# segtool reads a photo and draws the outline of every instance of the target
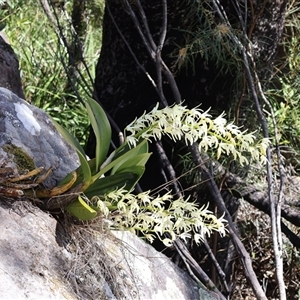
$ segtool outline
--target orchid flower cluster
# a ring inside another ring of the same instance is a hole
[[[100,196],[96,196],[91,199],[108,222],[108,228],[133,231],[133,233],[140,232],[148,241],[153,242],[156,236],[167,246],[171,246],[174,241],[178,238],[185,240],[191,238],[198,244],[216,230],[223,237],[226,233],[226,221],[223,216],[219,218],[208,210],[208,205],[200,208],[188,199],[173,199],[170,193],[155,197],[151,195],[149,191],[135,195],[122,188]],[[269,145],[268,138],[257,141],[253,133],[247,133],[232,123],[228,123],[222,114],[214,119],[209,113],[198,108],[189,109],[185,106],[177,104],[160,110],[158,104],[150,113],[145,113],[126,127],[125,131],[129,133],[126,137],[126,142],[135,148],[141,140],[161,139],[164,134],[174,141],[184,141],[188,146],[197,143],[200,152],[209,152],[214,153],[217,159],[225,154],[230,155],[241,164],[249,164],[249,159],[262,163],[266,163],[266,150]]]
[[[227,221],[222,217],[218,218],[204,206],[199,209],[195,203],[180,198],[173,201],[171,193],[156,197],[150,196],[149,191],[134,195],[123,189],[119,189],[109,193],[104,196],[92,199],[92,201],[97,203],[98,209],[110,220],[109,224],[110,228],[122,230],[128,230],[134,233],[140,232],[151,244],[154,240],[156,235],[168,248],[178,238],[185,240],[191,237],[198,245],[203,240],[205,236],[209,236],[213,231],[217,231],[223,237],[226,233],[225,225]],[[115,212],[113,214],[109,213],[111,209]]]
[[[250,154],[251,159],[263,164],[266,163],[266,150],[269,145],[269,140],[264,138],[257,142],[253,132],[241,131],[240,127],[228,122],[224,117],[224,113],[214,119],[210,116],[209,111],[203,111],[198,107],[189,109],[181,104],[159,109],[157,104],[153,110],[148,113],[144,113],[141,117],[136,119],[124,129],[131,134],[127,138],[128,143],[135,147],[137,140],[141,137],[148,140],[152,138],[160,140],[164,133],[174,141],[184,140],[187,146],[198,142],[200,152],[207,152],[211,150],[216,154],[216,158],[219,159],[221,155],[232,155],[234,160],[238,160],[241,165],[249,164],[248,158]]]

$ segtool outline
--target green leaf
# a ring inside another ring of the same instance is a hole
[[[73,176],[73,172],[70,173],[61,180],[57,185],[58,187],[61,186],[65,185],[66,184],[72,180]]]
[[[118,165],[118,168],[114,168],[112,174],[119,173],[126,169],[130,170],[130,168],[133,168],[137,166],[143,166],[143,168],[151,155],[151,153],[143,153],[130,158],[123,162],[122,164]]]
[[[135,186],[140,179],[144,173],[145,169],[145,166],[143,165],[141,166],[132,166],[126,169],[122,169],[119,174],[121,174],[129,172],[134,173],[136,176],[135,180],[131,180],[131,182],[127,182],[125,190],[126,189],[127,191],[131,191]]]
[[[85,192],[85,195],[90,199],[94,196],[99,196],[120,188],[123,187],[127,190],[130,191],[131,189],[136,183],[139,179],[141,174],[143,173],[142,170],[133,170],[137,173],[134,173],[130,171],[125,172],[125,169],[124,172],[100,178],[87,188]]]
[[[56,128],[67,142],[75,149],[78,155],[81,164],[77,171],[78,174],[82,173],[83,175],[83,180],[82,178],[77,180],[74,185],[76,185],[79,181],[84,183],[85,186],[89,185],[91,181],[91,170],[84,151],[83,149],[75,137],[73,137],[70,133],[54,120],[52,118],[53,124],[54,124]],[[65,180],[64,178],[63,181]]]
[[[97,215],[97,211],[96,211],[87,204],[81,197],[82,196],[78,196],[78,198],[67,207],[67,211],[69,211],[72,215],[81,220],[90,220],[96,217]]]
[[[85,152],[84,150],[76,138],[72,135],[63,127],[59,124],[51,117],[50,117],[54,125],[58,131],[63,137],[75,150],[79,152],[85,157]]]
[[[114,159],[116,159],[121,156],[127,152],[131,151],[133,149],[137,149],[134,151],[137,151],[136,154],[147,153],[149,150],[148,144],[147,140],[140,138],[140,140],[139,140],[134,148],[130,145],[127,142],[115,150],[115,154]]]
[[[139,155],[148,153],[148,144],[146,140],[143,140],[134,148],[129,149],[131,148],[124,147],[123,151],[118,152],[117,150],[116,153],[116,154],[114,158],[113,158],[113,162],[118,160],[118,164],[117,162],[112,169],[111,173],[113,174],[116,173],[119,168],[126,162],[134,158]],[[117,159],[115,159],[116,156]]]
[[[117,156],[115,155],[110,163],[109,163],[97,173],[98,174],[93,175],[92,180],[94,181],[110,170],[115,167],[117,168],[124,163],[129,159],[135,156],[143,150],[143,151],[146,149],[145,144],[148,141],[143,141],[135,148],[129,149],[131,148],[128,148],[128,152],[122,152],[122,154],[118,153],[117,158],[114,158]]]
[[[105,160],[110,146],[111,136],[111,128],[106,114],[100,105],[93,99],[89,98],[86,102],[86,107],[90,120],[93,129],[96,137],[96,151],[95,155],[96,161],[96,170],[98,171],[101,165]]]

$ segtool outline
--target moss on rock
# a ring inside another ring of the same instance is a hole
[[[13,155],[14,158],[13,159],[18,168],[18,172],[21,173],[27,172],[35,169],[35,164],[33,160],[22,148],[18,147],[13,144],[5,144],[7,145],[3,145],[2,148],[6,153]]]

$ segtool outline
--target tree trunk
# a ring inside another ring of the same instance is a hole
[[[246,33],[253,41],[258,74],[262,70],[269,70],[275,55],[282,31],[286,1],[265,1],[254,6],[249,5],[247,9],[243,8],[238,1],[220,1],[230,24],[225,24],[211,6],[204,3],[199,5],[198,1],[167,1],[167,19],[166,38],[162,52],[162,58],[172,72],[180,91],[182,100],[190,107],[200,105],[203,110],[210,108],[216,113],[224,111],[231,112],[236,118],[243,117],[246,124],[248,120],[253,120],[254,116],[245,115],[244,110],[248,115],[253,102],[247,95],[247,86],[241,61],[241,54],[230,41],[227,32],[232,32],[244,43]],[[149,110],[160,100],[154,88],[141,66],[146,70],[157,84],[156,65],[150,56],[140,35],[126,7],[126,0],[107,0],[103,24],[103,40],[101,53],[97,66],[95,84],[95,98],[99,101],[121,130],[136,117],[141,115],[145,110]],[[141,0],[154,42],[157,44],[162,30],[162,1],[151,1]],[[143,188],[153,188],[164,182],[164,176],[160,176],[158,158],[155,149],[151,149],[154,153],[147,167],[147,172],[151,178],[143,178],[146,183]],[[175,102],[168,81],[163,78],[163,90],[169,105]],[[86,148],[89,156],[94,158],[95,144],[95,138],[92,132]],[[138,11],[138,1],[130,1],[132,9],[136,14],[142,24],[141,15]],[[114,142],[118,144],[118,132],[114,129]],[[146,33],[145,25],[141,25],[141,30]],[[153,172],[158,175],[152,177]]]
[[[240,53],[235,53],[236,65],[225,66],[212,55],[210,57],[210,49],[204,49],[204,54],[199,50],[197,55],[189,53],[194,49],[192,43],[197,30],[207,32],[208,40],[199,35],[207,43],[210,38],[214,39],[216,35],[226,35],[227,28],[213,11],[206,12],[210,6],[200,8],[188,1],[167,1],[168,16],[167,34],[162,53],[162,58],[173,72],[183,100],[190,106],[200,105],[204,110],[210,107],[218,112],[234,108],[238,100],[245,91],[241,77],[243,70],[238,64]],[[95,93],[98,100],[122,130],[127,124],[146,110],[150,109],[160,100],[146,75],[137,64],[132,53],[155,81],[156,79],[155,65],[148,53],[144,44],[126,8],[125,1],[107,0],[103,25],[103,41],[101,53],[98,63],[95,84]],[[242,26],[253,43],[258,71],[269,69],[275,55],[282,31],[286,1],[259,1],[256,6],[252,1],[246,11],[238,1],[231,1],[221,0],[220,2],[226,13],[233,29],[242,40]],[[162,1],[148,1],[144,0],[140,2],[144,9],[154,41],[158,42],[162,24]],[[168,83],[164,80],[163,89],[169,104],[174,102]],[[92,135],[87,148],[90,156],[94,157],[94,138]],[[227,60],[235,52],[231,50],[220,58]],[[130,1],[132,8],[138,15],[136,1]],[[238,87],[234,86],[239,77]],[[215,29],[208,26],[220,26]],[[226,44],[221,51],[226,51]],[[214,20],[209,23],[212,16]],[[225,37],[220,36],[225,42]],[[247,11],[247,17],[243,12]]]

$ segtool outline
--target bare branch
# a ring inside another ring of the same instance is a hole
[[[146,33],[146,37],[147,37],[150,44],[153,50],[157,49],[157,46],[154,41],[151,33],[149,27],[148,22],[146,17],[145,12],[142,5],[141,4],[140,0],[136,0],[137,6],[140,14],[142,18],[142,20]],[[127,1],[126,1],[127,3],[129,2]]]
[[[157,57],[156,53],[157,49],[156,45],[154,49],[150,47],[151,42],[148,42],[147,38],[151,40],[152,40],[152,37],[147,37],[143,34],[141,26],[135,14],[127,0],[124,0],[126,5],[126,8],[130,15],[133,21],[138,32],[142,39],[147,51],[149,54],[152,60],[156,63],[157,61]],[[161,66],[159,67],[160,69],[162,65],[162,71],[166,77],[170,85],[174,98],[174,102],[179,103],[182,99],[174,77],[172,73],[169,69],[168,67],[161,58],[159,55],[161,62]],[[166,107],[168,104],[166,99],[164,98],[162,102]],[[160,94],[159,89],[158,92]],[[164,15],[165,17],[165,12]]]
[[[220,211],[225,213],[226,220],[228,221],[228,227],[229,233],[231,237],[236,250],[239,254],[244,270],[245,275],[247,279],[251,284],[253,290],[258,300],[259,299],[268,300],[262,288],[259,283],[255,274],[253,270],[250,257],[239,237],[237,230],[227,209],[224,202],[217,185],[216,184],[211,173],[210,172],[203,162],[196,143],[191,146],[191,150],[194,160],[195,164],[199,166],[199,171],[204,177],[207,181],[207,185],[210,191],[214,201]]]
[[[142,39],[147,51],[152,59],[155,61],[155,53],[156,45],[153,49],[151,43],[150,44],[146,37],[142,31],[142,28],[138,19],[131,6],[128,1],[129,0],[125,0],[123,1],[127,10],[127,11],[131,17],[139,34]]]
[[[51,22],[53,27],[56,28],[57,28],[57,22],[51,11],[49,4],[47,0],[40,0],[41,5],[46,15]]]
[[[147,34],[150,35],[146,37],[143,32],[140,24],[135,14],[127,0],[124,0],[127,11],[133,20],[136,28],[138,31],[151,58],[156,62],[156,55],[155,53],[157,48],[152,38],[145,15],[143,8],[141,13],[143,17],[144,26],[148,27]],[[124,37],[119,27],[116,23],[109,9],[109,6],[107,5],[109,13],[116,28],[125,44],[126,45],[135,61],[140,68],[146,75],[149,79],[158,94],[163,105],[167,106],[168,104],[166,99],[162,90],[161,78],[158,77],[158,83],[157,85],[150,75],[145,69],[139,62],[136,56],[132,50],[130,46]],[[160,76],[160,71],[161,67],[157,65],[157,75]],[[147,38],[151,41],[148,44]],[[150,44],[155,48],[151,48]]]
[[[159,43],[157,48],[161,51],[163,47],[166,38],[167,30],[167,2],[166,0],[162,0],[162,12],[163,20],[161,29],[161,33]]]
[[[268,161],[267,166],[267,170],[268,192],[270,204],[273,245],[276,267],[276,274],[279,287],[280,299],[285,300],[286,296],[285,286],[283,276],[282,246],[282,240],[280,223],[280,204],[281,198],[275,203],[272,176],[273,173],[272,168],[272,157],[270,147],[267,148],[267,157]],[[244,65],[249,88],[253,97],[258,116],[261,122],[263,133],[265,138],[269,138],[268,125],[264,114],[261,107],[256,87],[257,87],[261,97],[264,99],[264,95],[262,91],[257,73],[256,74],[255,62],[251,54],[235,35],[231,31],[230,37],[242,53]],[[231,29],[231,25],[222,6],[220,4],[218,0],[213,0],[213,5],[217,12],[221,20],[227,24]],[[247,48],[251,50],[251,43],[248,42]],[[251,63],[253,75],[252,76],[250,64]],[[247,37],[245,34],[245,38],[247,41]]]
[[[213,263],[213,264],[217,270],[219,278],[220,278],[222,283],[225,288],[226,292],[229,293],[229,290],[228,285],[226,281],[226,276],[222,269],[221,268],[218,262],[207,241],[205,240],[204,239],[203,243],[205,247],[207,252]]]
[[[226,299],[202,269],[190,254],[183,242],[177,239],[174,243],[175,248],[183,259],[183,261],[187,264],[185,265],[190,265],[197,274],[198,276],[206,286],[207,286],[209,290],[214,292],[219,298],[220,299],[224,300]]]
[[[160,157],[163,168],[167,170],[168,172],[169,178],[168,182],[171,181],[173,185],[175,192],[176,193],[178,197],[182,196],[176,175],[176,173],[165,152],[161,142],[157,141],[155,142],[156,148]]]

